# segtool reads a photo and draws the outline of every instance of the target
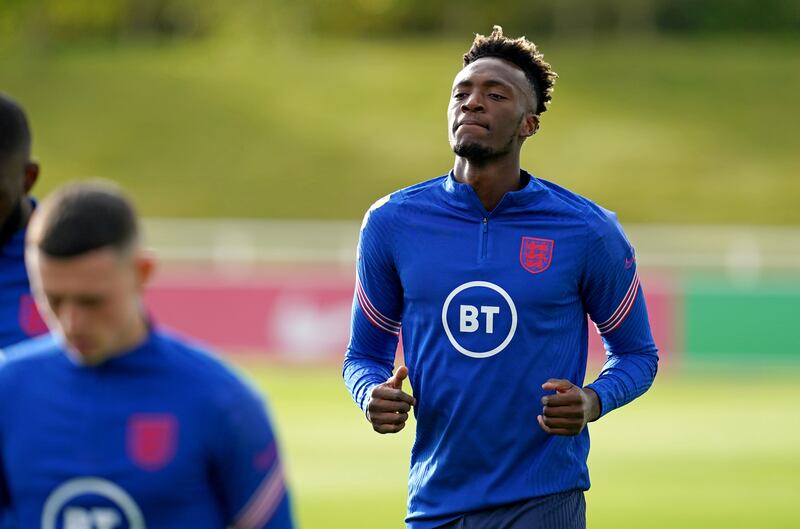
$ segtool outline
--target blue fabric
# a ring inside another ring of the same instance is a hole
[[[402,190],[378,201],[365,216],[360,238],[350,340],[342,374],[355,401],[364,411],[372,388],[390,377],[400,333],[415,398],[416,438],[411,455],[407,525],[413,529],[428,529],[455,519],[457,515],[569,490],[590,488],[586,461],[589,448],[588,428],[576,437],[550,436],[542,430],[535,419],[541,412],[542,383],[551,378],[567,379],[582,386],[585,377],[588,333],[587,313],[602,329],[609,360],[592,387],[599,394],[603,415],[641,394],[651,385],[657,369],[657,351],[651,335],[633,252],[614,214],[569,191],[523,172],[525,188],[506,194],[496,208],[488,213],[471,187],[454,180],[452,173]]]
[[[559,493],[515,503],[489,510],[466,514],[462,517],[439,528],[446,529],[586,529],[586,510],[584,492],[579,490]]]
[[[31,296],[29,283],[24,261],[25,228],[15,233],[7,243],[0,247],[0,348],[5,347],[41,334],[47,331],[46,327],[39,316]]]
[[[264,404],[254,391],[212,356],[160,331],[152,331],[143,345],[92,368],[71,361],[57,338],[46,336],[12,348],[0,370],[0,504],[18,527],[90,527],[182,529],[222,529],[236,523],[237,528],[289,528],[293,525],[278,452]]]

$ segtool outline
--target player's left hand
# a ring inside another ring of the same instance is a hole
[[[536,418],[544,431],[552,435],[575,436],[581,432],[587,423],[597,419],[600,414],[600,405],[598,396],[592,389],[579,387],[567,380],[559,379],[550,379],[541,386],[545,391],[555,391],[555,394],[547,395],[542,398],[543,412]]]

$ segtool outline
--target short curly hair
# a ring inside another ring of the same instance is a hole
[[[487,57],[494,57],[506,60],[519,67],[525,74],[536,96],[536,114],[540,114],[546,111],[551,100],[555,82],[558,77],[557,73],[553,71],[550,64],[544,61],[544,57],[535,44],[524,37],[513,39],[504,36],[501,26],[495,25],[492,32],[488,37],[477,33],[470,49],[464,56],[463,66],[465,67],[476,60]]]

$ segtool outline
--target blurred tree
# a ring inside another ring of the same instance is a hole
[[[660,29],[669,32],[692,32],[696,33],[741,31],[754,32],[787,32],[800,30],[800,3],[796,0],[704,0],[700,2],[693,0],[660,0],[657,9],[657,23]]]
[[[800,0],[573,0],[543,1],[493,0],[350,0],[3,0],[0,4],[0,42],[16,39],[35,39],[57,43],[86,38],[114,40],[147,37],[197,37],[235,29],[261,35],[280,28],[314,34],[372,37],[411,35],[461,35],[465,33],[490,31],[492,23],[503,24],[509,34],[557,35],[588,37],[619,34],[693,32],[748,32],[797,34],[800,29]]]
[[[199,36],[206,35],[223,21],[221,0],[4,0],[0,5],[0,40],[6,41],[21,37],[46,43],[57,43],[85,39],[100,39],[115,40],[148,36]]]
[[[56,39],[77,37],[84,34],[101,35],[109,36],[118,32],[120,27],[125,23],[125,0],[108,0],[101,2],[97,2],[90,0],[43,0],[36,24],[43,28]]]

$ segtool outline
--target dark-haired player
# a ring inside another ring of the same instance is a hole
[[[586,462],[590,443],[586,425],[646,392],[656,374],[657,358],[632,250],[613,214],[582,197],[520,169],[520,148],[537,130],[557,77],[535,46],[525,38],[508,39],[497,26],[489,37],[477,35],[452,86],[448,116],[449,142],[456,156],[450,174],[406,188],[378,201],[366,215],[360,237],[351,337],[344,364],[344,378],[349,389],[377,433],[395,433],[403,428],[412,406],[417,420],[416,439],[411,455],[407,524],[409,528],[553,529],[585,527],[584,491],[590,487]],[[587,351],[587,313],[605,342],[609,359],[596,380],[583,388]],[[406,365],[392,373],[395,350],[402,331]],[[402,392],[404,378],[409,377],[415,395]]]
[[[41,204],[33,215],[27,235],[26,258],[36,299],[55,337],[39,338],[17,345],[0,368],[0,506],[20,528],[65,529],[226,529],[287,529],[293,526],[280,457],[264,405],[252,389],[211,355],[152,326],[142,306],[143,291],[155,263],[139,246],[137,220],[129,201],[114,187],[98,184],[79,184],[61,188]]]
[[[0,94],[0,347],[8,346],[46,331],[30,294],[29,282],[24,262],[24,247],[25,229],[34,206],[28,194],[39,176],[39,165],[31,159],[31,135],[27,119],[21,107],[9,98]]]

